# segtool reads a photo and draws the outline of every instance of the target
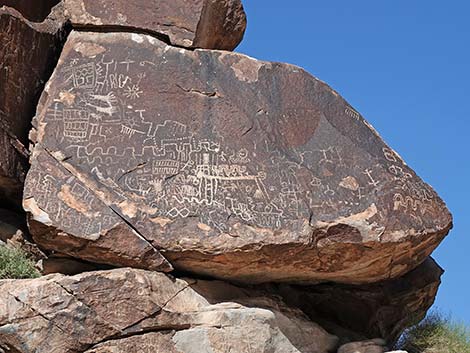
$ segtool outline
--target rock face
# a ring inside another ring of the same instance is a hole
[[[0,207],[8,203],[21,203],[21,193],[26,172],[27,160],[27,153],[24,146],[27,142],[27,136],[31,120],[34,115],[36,106],[45,83],[50,76],[63,44],[65,31],[63,29],[65,19],[60,16],[60,10],[55,11],[53,16],[41,23],[34,23],[27,20],[17,11],[11,8],[0,7],[0,171]],[[21,9],[25,2],[13,3]]]
[[[14,280],[0,281],[0,302],[7,305],[0,306],[0,347],[10,352],[34,353],[68,353],[83,352],[92,353],[119,352],[126,353],[137,350],[141,352],[182,353],[225,353],[229,351],[235,353],[327,353],[336,348],[337,338],[330,335],[319,326],[307,320],[300,311],[290,308],[275,298],[263,297],[248,297],[241,289],[218,282],[178,280],[159,273],[127,269],[118,269],[110,271],[93,272],[71,277],[52,275],[33,280]],[[250,307],[231,302],[215,302],[221,288],[241,297]]]
[[[278,288],[270,288],[269,292],[279,294],[287,304],[299,308],[304,312],[314,321],[319,323],[330,332],[340,336],[345,342],[382,337],[392,346],[405,329],[417,323],[425,317],[426,313],[433,303],[440,284],[440,277],[444,272],[431,257],[419,267],[402,277],[384,282],[359,286],[331,284],[324,284],[313,286],[289,286],[285,285]]]
[[[15,207],[22,198],[22,189],[26,175],[27,161],[28,154],[23,145],[15,138],[7,134],[7,132],[0,127],[0,207]],[[0,122],[2,121],[0,109]],[[4,85],[2,84],[0,91]]]
[[[0,0],[0,7],[3,6],[14,8],[20,12],[24,17],[30,21],[35,22],[41,22],[45,20],[49,15],[54,7],[61,1],[59,0],[43,0],[39,1],[29,0]]]
[[[330,281],[361,284],[399,277],[422,263],[448,232],[452,224],[451,216],[438,195],[414,173],[355,110],[327,85],[295,66],[262,62],[234,53],[204,50],[189,51],[169,46],[150,36],[128,33],[99,33],[71,32],[55,72],[42,98],[31,136],[35,144],[25,188],[24,207],[31,215],[30,231],[41,246],[90,261],[143,268],[170,268],[159,255],[157,249],[178,269],[221,278],[247,282],[285,281],[311,283]]]
[[[125,0],[64,0],[67,15],[71,20],[73,27],[83,27],[98,26],[113,30],[136,30],[149,33],[166,38],[173,45],[192,48],[199,48],[233,50],[242,40],[246,26],[246,17],[240,0],[135,0],[131,1]]]

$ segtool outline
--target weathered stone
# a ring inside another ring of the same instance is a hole
[[[43,0],[39,1],[31,0],[0,0],[0,7],[5,6],[13,8],[20,12],[22,16],[30,21],[35,22],[41,22],[45,20],[50,14],[54,7],[59,4],[60,0]]]
[[[38,153],[34,152],[33,163],[41,165],[41,169],[34,167],[28,173],[28,183],[25,187],[24,198],[24,207],[34,215],[29,224],[32,236],[36,243],[45,249],[52,250],[88,261],[119,266],[125,266],[165,271],[171,271],[172,267],[159,252],[156,247],[126,222],[126,216],[112,206],[105,203],[109,195],[86,182],[82,182],[69,170],[63,167],[53,156],[48,153],[42,151]],[[60,221],[60,231],[55,228],[56,221]],[[67,180],[67,184],[61,184],[62,180]]]
[[[68,257],[51,256],[40,261],[37,266],[42,274],[46,275],[49,274],[58,273],[68,275],[74,275],[82,273],[91,271],[100,270],[100,268],[94,264],[88,263],[81,261],[76,260],[72,258]]]
[[[0,125],[0,207],[16,207],[18,203],[21,203],[22,191],[25,179],[27,167],[27,161],[28,155],[26,150],[22,144],[15,138],[10,136],[4,131]],[[1,106],[0,108],[0,123],[1,123],[3,119],[1,115]],[[3,86],[9,86],[2,83],[0,86],[0,92]],[[0,93],[0,101],[1,99],[1,91]]]
[[[217,297],[221,287],[232,292],[232,296],[243,293],[241,289],[217,282],[203,282],[177,280],[161,273],[127,269],[117,269],[110,271],[98,271],[71,277],[52,275],[33,280],[14,280],[0,281],[0,300],[4,305],[0,306],[0,347],[14,352],[29,353],[72,353],[76,352],[99,353],[111,352],[194,353],[210,352],[215,353],[247,353],[328,353],[336,348],[337,338],[330,335],[319,326],[311,322],[299,311],[288,307],[276,298],[260,297],[251,298],[246,294],[241,295],[250,307],[231,302],[212,303],[191,286],[202,287],[209,297]],[[211,285],[215,293],[211,294]]]
[[[2,129],[12,136],[16,137],[23,143],[27,142],[27,136],[31,120],[35,113],[36,105],[45,83],[51,75],[61,50],[66,33],[64,29],[65,19],[59,6],[44,22],[36,23],[28,21],[15,9],[4,7],[0,7],[0,83],[0,119]]]
[[[27,163],[27,153],[24,145],[27,141],[27,136],[37,103],[45,83],[52,73],[63,43],[65,31],[62,29],[66,20],[62,17],[59,7],[48,19],[41,23],[34,23],[27,20],[17,11],[11,8],[0,7],[0,206],[4,207],[6,202],[21,204],[21,194]],[[21,10],[27,2],[0,1],[0,5],[15,3]],[[38,12],[41,6],[35,5]]]
[[[324,284],[306,287],[282,285],[277,288],[274,286],[268,290],[274,293],[278,293],[288,305],[299,308],[304,312],[314,321],[319,323],[329,331],[340,337],[344,342],[348,342],[379,337],[383,338],[392,346],[405,329],[417,323],[425,317],[426,313],[434,302],[440,282],[440,278],[443,272],[433,259],[429,258],[420,266],[403,277],[379,283],[359,286],[335,284]]]
[[[67,15],[71,20],[73,27],[85,27],[91,29],[96,26],[111,30],[132,30],[150,33],[164,38],[173,45],[194,48],[233,50],[242,40],[246,26],[246,17],[240,0],[131,0],[64,0]]]
[[[340,347],[337,353],[384,353],[387,349],[386,344],[383,340],[379,339],[373,340],[349,343]]]
[[[202,50],[189,51],[169,46],[150,36],[127,33],[99,33],[71,32],[57,68],[42,98],[32,135],[36,142],[25,189],[24,205],[31,215],[31,233],[42,246],[94,262],[145,267],[150,265],[138,253],[149,244],[160,251],[176,268],[210,276],[254,283],[270,281],[369,283],[401,276],[422,263],[448,232],[452,224],[451,216],[439,196],[413,172],[356,111],[327,85],[295,66],[258,61],[236,53]],[[125,260],[126,255],[133,258],[132,264]]]

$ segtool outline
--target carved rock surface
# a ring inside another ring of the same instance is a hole
[[[452,227],[451,215],[438,195],[414,173],[351,106],[327,85],[296,66],[258,61],[236,53],[202,50],[189,51],[169,46],[150,36],[127,33],[99,33],[71,32],[57,67],[43,95],[31,136],[36,142],[25,189],[24,208],[31,213],[31,231],[37,242],[45,247],[90,261],[148,268],[148,257],[139,258],[139,251],[146,254],[148,244],[161,251],[175,268],[211,276],[253,283],[271,281],[368,283],[400,276],[422,263]],[[112,252],[112,259],[102,257]]]
[[[55,15],[41,23],[34,23],[27,20],[15,9],[0,6],[0,206],[5,207],[7,203],[21,203],[21,194],[26,172],[27,160],[27,153],[25,147],[31,120],[35,113],[36,105],[45,83],[52,73],[53,68],[62,47],[64,19],[57,10]],[[0,1],[0,5],[5,3]]]
[[[222,286],[233,293],[242,292],[238,288],[216,282],[201,282],[177,280],[161,273],[127,269],[92,272],[72,277],[52,275],[33,280],[12,280],[0,281],[0,300],[4,305],[0,306],[0,347],[9,352],[32,353],[66,353],[85,352],[89,353],[122,352],[200,353],[204,352],[223,353],[229,351],[235,353],[327,353],[335,349],[337,338],[330,335],[319,326],[309,321],[300,311],[290,308],[275,298],[264,297],[251,299],[245,293],[241,295],[250,307],[231,302],[212,303],[198,292],[198,286],[204,287],[204,294],[210,297]]]
[[[329,331],[341,337],[345,342],[368,339],[379,337],[384,338],[391,347],[405,329],[417,323],[422,320],[433,303],[441,282],[440,277],[444,272],[433,259],[431,257],[414,270],[400,278],[379,283],[358,286],[337,284],[322,284],[314,286],[294,286],[282,285],[278,289],[270,288],[270,292],[279,294],[287,304],[299,308],[304,312],[314,321],[319,323]]]
[[[67,15],[71,20],[74,27],[83,27],[98,26],[111,30],[135,30],[140,32],[144,31],[157,35],[162,35],[173,45],[192,48],[199,48],[233,50],[242,40],[246,26],[246,17],[240,0],[124,0],[63,0],[65,5]]]

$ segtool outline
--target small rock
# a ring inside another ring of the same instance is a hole
[[[338,353],[384,353],[386,349],[385,346],[386,342],[381,339],[370,340],[366,341],[349,343],[344,345],[339,348]]]

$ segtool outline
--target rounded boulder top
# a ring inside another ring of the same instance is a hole
[[[24,194],[24,206],[32,215],[31,232],[37,242],[47,248],[91,261],[148,268],[170,268],[161,255],[175,268],[199,274],[246,282],[314,282],[370,283],[400,276],[415,268],[427,258],[452,227],[452,218],[444,203],[429,185],[423,182],[380,137],[364,118],[330,87],[296,66],[259,61],[237,53],[199,49],[192,51],[173,47],[150,36],[131,33],[106,33],[72,32],[42,99],[35,122],[35,144]]]

